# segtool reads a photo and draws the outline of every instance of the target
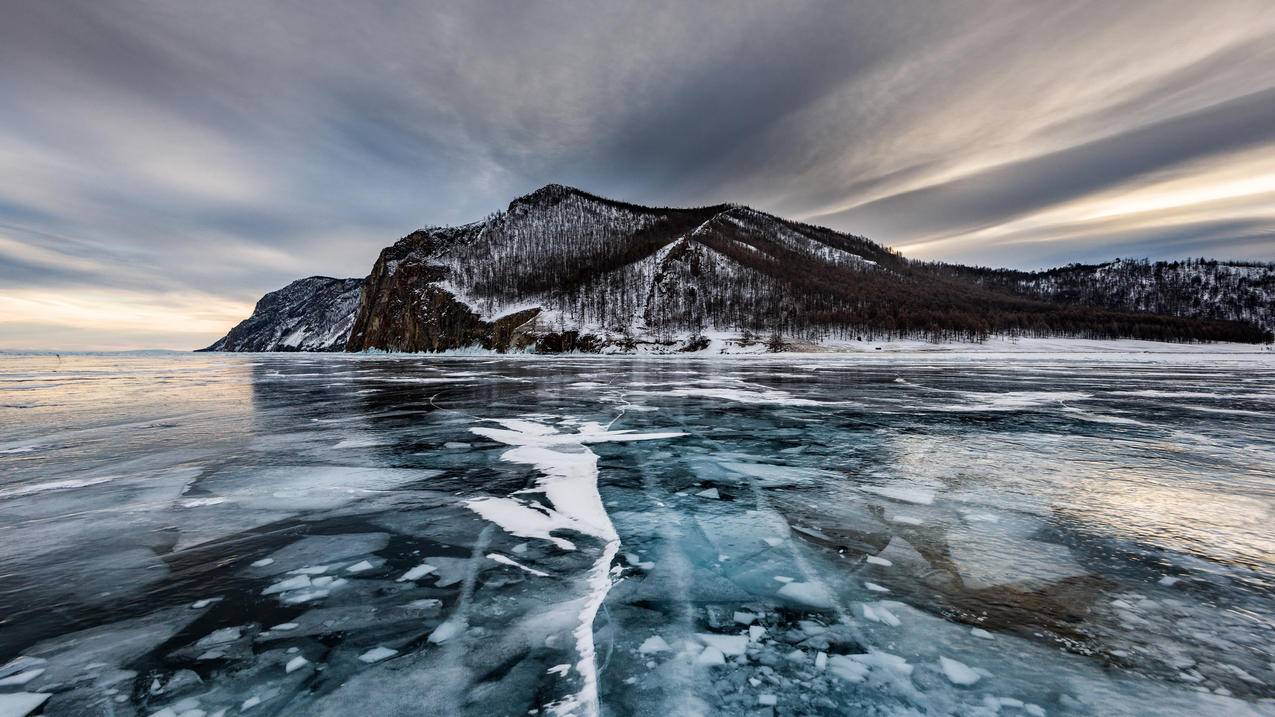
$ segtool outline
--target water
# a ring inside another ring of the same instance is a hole
[[[339,355],[9,356],[0,359],[0,659],[0,704],[43,701],[44,714],[464,715],[573,714],[1238,715],[1275,713],[1275,363],[1270,357],[1166,356],[1002,357],[917,354],[899,357],[441,359]]]

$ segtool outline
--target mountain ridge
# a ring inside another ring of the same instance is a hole
[[[1080,275],[1021,272],[911,260],[864,237],[785,219],[738,204],[717,204],[690,208],[648,207],[603,197],[562,184],[550,184],[510,201],[506,209],[465,225],[419,229],[382,250],[366,279],[307,278],[262,298],[286,293],[287,303],[276,298],[207,350],[330,350],[439,351],[477,345],[496,350],[632,350],[638,343],[672,350],[700,344],[705,331],[815,341],[861,338],[925,338],[931,340],[980,340],[994,334],[1196,341],[1219,340],[1257,342],[1270,340],[1271,308],[1260,301],[1269,283],[1275,297],[1275,267],[1261,267],[1249,281],[1213,284],[1245,296],[1209,305],[1145,294],[1138,300],[1120,300],[1122,274],[1108,280],[1107,294],[1079,291]],[[1165,283],[1160,293],[1181,292],[1188,283]],[[1071,277],[1048,283],[1040,275]],[[357,287],[358,299],[352,309],[349,294]],[[1163,313],[1141,310],[1152,305]]]

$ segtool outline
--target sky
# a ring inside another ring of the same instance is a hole
[[[1071,1],[804,1],[485,2],[189,1],[0,1],[0,349],[190,349],[208,344],[249,314],[258,296],[305,275],[363,276],[382,248],[419,227],[473,221],[552,181],[627,201],[665,206],[734,202],[868,237],[913,257],[1022,268],[1129,257],[1275,260],[1275,2]]]

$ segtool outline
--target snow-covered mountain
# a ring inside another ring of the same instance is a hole
[[[1271,306],[1249,306],[1249,313],[1176,311],[1160,301],[1092,301],[1047,284],[1041,275],[914,262],[861,237],[790,221],[735,204],[684,209],[644,207],[608,199],[560,185],[550,185],[513,201],[506,210],[469,225],[419,230],[384,250],[362,284],[357,301],[334,298],[335,289],[292,285],[263,299],[253,317],[211,348],[229,350],[340,349],[340,337],[347,332],[346,350],[435,351],[471,346],[562,351],[630,350],[641,344],[669,350],[702,347],[706,335],[732,335],[745,342],[755,336],[772,342],[867,338],[911,338],[974,340],[993,334],[1175,340],[1261,341],[1266,335],[1253,324],[1269,325]],[[1103,296],[1130,296],[1135,277],[1115,272]],[[1214,306],[1232,306],[1209,293],[1201,295]],[[359,286],[352,282],[339,291],[342,297]],[[236,332],[262,338],[236,341]],[[1213,283],[1228,292],[1237,285]]]
[[[279,290],[265,294],[257,303],[252,316],[235,326],[227,335],[204,350],[211,351],[340,351],[345,349],[358,305],[362,278],[341,279],[315,276],[296,281]]]
[[[1098,265],[1073,265],[1047,271],[1009,277],[1008,287],[1023,294],[1055,301],[1124,310],[1212,319],[1247,321],[1275,331],[1275,264],[1248,262],[1225,262],[1201,259],[1153,263],[1143,260],[1120,260]]]

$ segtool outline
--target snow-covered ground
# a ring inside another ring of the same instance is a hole
[[[1275,538],[1269,526],[1275,490],[1275,355],[1226,350],[1145,352],[1137,344],[1066,352],[1022,341],[1012,348],[903,346],[855,353],[642,356],[172,355],[0,356],[0,714],[287,715],[505,714],[1258,715],[1275,712]]]

